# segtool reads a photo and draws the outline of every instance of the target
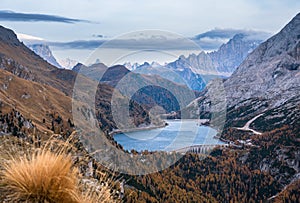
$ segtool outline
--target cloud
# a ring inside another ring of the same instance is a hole
[[[223,44],[227,43],[229,39],[225,38],[214,38],[204,37],[206,38],[202,38],[199,40],[194,40],[199,46],[200,47],[204,50],[207,51],[215,50],[217,49]]]
[[[81,22],[90,23],[90,21],[78,19],[68,18],[60,16],[52,15],[41,14],[25,13],[16,12],[4,10],[0,10],[0,21],[10,21],[29,22],[54,22],[65,23],[69,23],[74,24],[72,23],[77,23]]]
[[[247,36],[255,36],[255,39],[262,40],[263,40],[270,36],[270,33],[262,31],[250,30],[238,29],[234,29],[228,28],[230,29],[225,29],[215,28],[215,29],[205,32],[195,36],[194,39],[198,40],[204,38],[213,38],[213,39],[217,38],[229,39],[233,37],[234,35],[239,34],[243,34]]]
[[[38,37],[26,34],[20,33],[16,33],[17,36],[20,41],[25,41],[25,42],[29,41],[32,42],[41,41],[39,42],[45,41],[45,39]]]
[[[49,45],[64,49],[95,49],[99,47],[111,49],[118,49],[141,50],[146,50],[150,51],[161,50],[198,50],[200,49],[196,43],[187,38],[171,39],[166,39],[151,38],[147,39],[124,39],[102,40],[83,40],[67,42],[48,42]]]
[[[101,45],[106,41],[104,40],[76,40],[78,41],[62,42],[47,42],[48,45],[56,47],[63,49],[90,49],[90,50],[98,48]]]
[[[212,30],[196,35],[194,38],[194,39],[199,40],[203,38],[232,38],[235,34],[239,33],[244,32],[244,30],[232,29],[219,29],[217,28]]]
[[[93,34],[92,37],[95,38],[102,38],[100,39],[105,38],[110,38],[108,36],[101,34]]]
[[[104,38],[104,35],[100,34],[93,34],[92,37],[99,38]]]
[[[142,33],[133,35],[128,38],[124,38],[110,39],[103,36],[94,36],[100,39],[85,40],[81,40],[66,42],[44,42],[49,45],[61,49],[94,50],[101,46],[102,48],[117,49],[142,50],[199,50],[210,51],[218,49],[221,45],[228,42],[234,35],[243,33],[245,35],[245,39],[250,40],[255,40],[262,41],[266,39],[270,36],[270,33],[259,31],[236,29],[216,29],[203,33],[191,38],[186,38],[170,37],[167,35],[153,34],[155,35],[149,35]],[[28,40],[27,41],[28,45],[33,43]]]
[[[205,50],[214,50],[219,48],[222,44],[226,43],[229,39],[233,38],[235,34],[241,34],[245,35],[245,39],[250,40],[264,41],[265,40],[271,36],[271,33],[266,32],[262,31],[250,30],[238,29],[234,29],[228,28],[230,29],[225,29],[215,28],[215,29],[199,34],[192,38],[199,46]]]

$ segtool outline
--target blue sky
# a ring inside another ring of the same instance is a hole
[[[122,35],[139,30],[161,30],[177,34],[183,37],[192,38],[202,33],[206,33],[206,38],[213,39],[209,42],[212,49],[224,42],[231,36],[230,34],[225,37],[221,37],[223,32],[228,34],[228,30],[234,32],[243,30],[250,31],[256,31],[273,34],[277,32],[293,17],[300,11],[300,1],[296,0],[229,0],[225,1],[209,0],[204,1],[198,0],[154,0],[150,1],[142,0],[71,0],[1,0],[0,11],[0,24],[6,27],[13,29],[15,32],[37,37],[50,44],[54,53],[57,58],[64,58],[69,57],[84,62],[93,50],[97,44]],[[78,47],[75,42],[80,42],[84,46]],[[219,36],[211,35],[217,33]]]

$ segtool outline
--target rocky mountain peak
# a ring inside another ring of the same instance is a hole
[[[38,55],[48,62],[49,63],[54,66],[61,68],[61,66],[57,61],[53,55],[51,50],[49,46],[45,44],[35,44],[31,45],[28,45],[28,47]]]
[[[285,57],[291,57],[295,59],[295,60],[299,60],[299,51],[300,29],[300,15],[298,14],[297,16],[293,18],[291,22],[284,27],[279,33],[271,38],[265,43],[257,49],[255,55],[252,56],[249,60],[253,57],[259,54],[261,55],[259,63],[270,58],[277,57],[283,55],[289,55]]]
[[[231,41],[235,41],[242,40],[245,38],[246,34],[243,33],[239,33],[235,35],[234,36],[231,40]]]
[[[85,66],[81,63],[77,63],[72,69],[73,71],[78,72],[79,72],[82,67],[87,67]]]
[[[2,41],[8,44],[12,45],[16,45],[20,44],[20,43],[16,35],[12,30],[5,28],[2,26],[0,26],[0,41]]]
[[[151,64],[151,67],[158,68],[162,66],[162,65],[157,62],[153,61]]]
[[[78,62],[78,61],[68,58],[64,59],[58,59],[57,61],[62,67],[63,68],[68,69],[72,69]]]
[[[185,84],[189,87],[194,90],[201,91],[205,86],[205,82],[206,82],[216,77],[227,77],[239,66],[249,53],[261,43],[261,40],[253,39],[246,35],[247,34],[237,34],[230,40],[225,44],[222,45],[217,51],[210,53],[206,53],[203,51],[198,54],[193,53],[186,57],[182,55],[176,60],[163,66],[164,70],[160,69],[153,69],[149,63],[145,63],[135,68],[132,66],[129,67],[130,70],[136,70],[140,73],[147,74],[155,74],[160,75],[171,81],[178,83]],[[176,73],[178,75],[177,77],[169,76],[165,70],[169,70]],[[204,82],[199,78],[206,78]],[[177,79],[179,75],[181,79]]]
[[[187,58],[183,55],[180,55],[179,59],[177,60],[185,60]]]
[[[233,98],[229,100],[232,104],[236,103],[234,98],[239,98],[238,100],[251,98],[254,97],[260,97],[269,99],[272,98],[276,98],[276,100],[270,100],[270,104],[276,102],[281,103],[292,97],[300,93],[299,83],[300,84],[299,64],[300,50],[300,16],[299,14],[277,34],[272,37],[255,49],[237,69],[229,79],[224,83],[227,87],[229,97]]]
[[[300,22],[300,16],[299,14],[277,34],[265,41],[249,54],[243,62],[225,82],[215,88],[210,88],[219,81],[213,81],[207,88],[195,102],[190,105],[191,109],[206,109],[207,105],[211,102],[210,96],[218,95],[226,101],[227,115],[226,126],[239,126],[257,115],[263,114],[253,125],[257,129],[262,131],[271,129],[275,127],[279,127],[285,124],[291,124],[295,121],[299,120],[300,114],[299,101],[300,103]],[[226,90],[220,93],[219,89],[224,89]],[[213,106],[211,111],[214,111]],[[229,46],[231,42],[227,44]]]
[[[145,62],[141,65],[144,66],[149,66],[151,65],[147,62]]]
[[[297,70],[299,66],[298,61],[299,63],[300,49],[300,14],[298,14],[277,34],[272,37],[265,42],[260,45],[257,49],[253,51],[245,61],[236,71],[235,75],[243,72],[247,72],[248,68],[255,69],[259,68],[255,66],[261,64],[265,62],[270,62],[270,60],[276,60],[277,67],[274,67],[274,64],[270,64],[274,68],[271,70],[276,71],[280,66],[284,66],[288,69],[293,70]],[[267,68],[271,66],[265,67]]]
[[[227,72],[232,73],[243,61],[247,56],[250,53],[263,41],[261,40],[248,38],[247,34],[240,33],[238,34],[237,34],[225,44],[222,45],[219,49],[219,50],[209,53],[214,65],[219,72]]]

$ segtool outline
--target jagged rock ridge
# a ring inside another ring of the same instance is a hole
[[[28,47],[38,55],[40,56],[49,63],[54,66],[60,68],[62,68],[60,64],[57,61],[53,55],[51,50],[49,46],[44,44],[34,44],[32,45],[28,45]]]
[[[185,84],[191,89],[199,91],[204,89],[207,82],[214,78],[221,77],[221,78],[230,76],[235,69],[239,66],[249,53],[253,51],[262,41],[258,39],[253,39],[245,34],[236,34],[236,35],[225,44],[224,44],[216,51],[209,53],[202,52],[197,55],[195,54],[191,54],[187,57],[181,55],[176,61],[163,65],[158,65],[154,63],[150,64],[146,62],[143,64],[138,66],[135,64],[128,68],[135,72],[146,74],[156,74],[168,79],[174,82]],[[127,67],[132,64],[125,64]]]
[[[269,39],[254,50],[227,80],[223,83],[225,92],[224,99],[227,104],[227,127],[232,127],[236,126],[241,127],[249,120],[262,112],[264,114],[252,124],[253,128],[263,131],[272,129],[275,127],[279,127],[285,124],[299,124],[300,112],[300,73],[299,69],[300,63],[300,13],[277,34]],[[217,93],[218,88],[212,91],[205,90],[199,98],[188,107],[192,109],[202,109],[205,107],[210,112],[210,96]],[[209,114],[203,112],[202,114],[208,116]]]

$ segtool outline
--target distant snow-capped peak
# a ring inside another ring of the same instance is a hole
[[[68,58],[64,59],[58,59],[58,62],[63,68],[68,69],[72,69],[77,63],[78,65],[78,61]]]

